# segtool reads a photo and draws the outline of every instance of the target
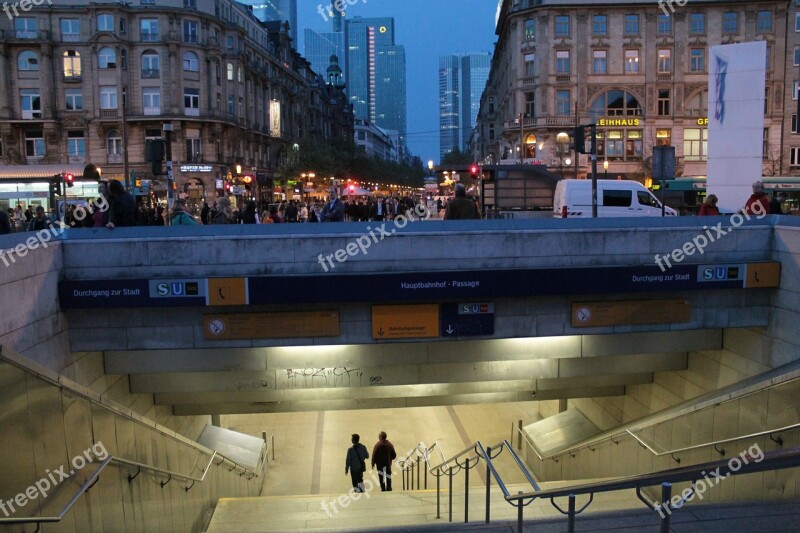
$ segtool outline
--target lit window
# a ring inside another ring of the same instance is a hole
[[[639,50],[625,50],[625,74],[637,74],[639,71]]]
[[[658,73],[662,74],[666,74],[671,73],[671,49],[658,49]]]
[[[607,50],[593,50],[593,74],[607,74]]]

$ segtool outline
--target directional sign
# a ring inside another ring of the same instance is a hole
[[[205,338],[210,340],[289,338],[324,337],[335,337],[340,335],[339,311],[313,311],[311,312],[253,313],[241,314],[210,314],[203,317]]]
[[[489,336],[494,335],[494,303],[475,303],[441,304],[440,336],[447,337],[480,336]]]
[[[427,304],[423,305],[398,305],[372,306],[372,337],[379,340],[406,338],[422,338],[437,337],[439,333],[439,306],[435,304]]]
[[[676,299],[672,300],[637,300],[586,302],[572,304],[572,327],[591,327],[625,325],[642,324],[663,324],[688,322],[691,318],[691,306],[689,301],[685,299]]]

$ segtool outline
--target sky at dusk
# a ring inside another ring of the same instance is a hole
[[[492,52],[496,37],[494,31],[494,24],[497,0],[355,0],[354,5],[348,5],[346,13],[348,18],[359,16],[366,18],[386,16],[395,18],[396,44],[404,45],[406,50],[407,90],[407,116],[408,144],[413,154],[420,156],[424,163],[430,159],[439,160],[438,128],[438,71],[439,57],[443,55]],[[298,0],[299,52],[304,53],[303,28],[322,30],[331,28],[319,14],[317,7],[320,3],[328,4],[326,0]]]

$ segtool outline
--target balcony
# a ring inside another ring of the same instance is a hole
[[[63,81],[66,82],[79,82],[83,79],[80,73],[70,72],[65,72],[63,76]]]
[[[142,79],[156,79],[160,78],[160,70],[158,69],[143,69],[141,75]]]
[[[157,32],[141,32],[140,35],[141,42],[155,42],[159,40],[159,33]]]
[[[39,155],[37,156],[27,156],[26,159],[26,163],[29,165],[39,165],[43,163],[44,157],[43,155]]]
[[[112,164],[120,164],[123,162],[123,158],[121,154],[107,154],[107,163]]]
[[[200,109],[198,108],[184,108],[185,116],[199,117],[200,115]]]
[[[99,115],[101,119],[116,119],[118,116],[118,110],[116,109],[100,109],[100,115]]]
[[[41,110],[22,110],[21,115],[23,120],[39,120],[42,118],[42,114]]]
[[[14,37],[17,39],[32,40],[36,40],[39,36],[39,32],[36,30],[14,30]]]
[[[570,75],[566,74],[558,74],[560,75],[556,75],[556,83],[570,83],[571,77]]]
[[[521,127],[518,120],[508,121],[504,123],[504,130],[513,130],[518,132],[522,126],[523,129],[538,127],[558,126],[561,127],[575,127],[575,116],[544,116],[546,117],[524,118]]]
[[[668,82],[672,81],[672,73],[658,73],[657,76],[657,81],[660,82]]]
[[[75,164],[79,165],[85,163],[86,159],[85,155],[69,155],[68,158],[68,164]]]
[[[536,83],[536,77],[532,76],[528,77],[525,77],[520,80],[520,86],[524,88],[527,87],[531,87],[535,85]]]
[[[143,115],[148,116],[157,116],[161,115],[161,110],[160,106],[158,107],[144,107],[143,110]]]
[[[64,42],[79,42],[80,40],[80,34],[76,33],[62,33],[61,36],[61,41]]]
[[[196,34],[190,34],[184,33],[183,36],[183,42],[189,44],[198,44],[198,38]]]

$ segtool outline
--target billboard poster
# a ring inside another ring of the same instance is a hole
[[[270,135],[273,137],[281,137],[281,105],[279,101],[273,100],[270,103],[269,119],[270,123]]]
[[[718,207],[722,213],[736,212],[741,209],[752,192],[752,184],[762,177],[766,51],[766,42],[758,41],[711,47],[709,60],[708,141],[707,193],[714,194],[719,198]]]

